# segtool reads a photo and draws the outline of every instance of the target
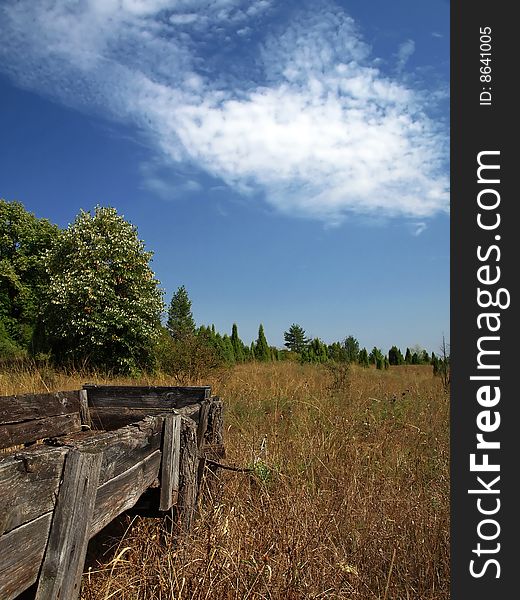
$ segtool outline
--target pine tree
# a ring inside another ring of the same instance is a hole
[[[401,353],[400,349],[395,346],[392,346],[388,353],[388,360],[390,365],[400,365],[404,363],[404,358]],[[413,357],[412,355],[412,359],[413,361]]]
[[[173,339],[178,340],[182,340],[192,336],[195,332],[195,324],[191,309],[191,302],[185,287],[181,285],[173,296],[168,311],[167,327]]]
[[[254,350],[255,359],[264,362],[270,361],[271,357],[271,352],[265,336],[264,329],[261,323],[259,327],[258,337],[255,345]]]
[[[238,333],[238,326],[234,323],[232,327],[231,341],[233,348],[236,363],[241,363],[245,361],[244,352],[244,347],[243,343],[240,339]]]
[[[305,336],[305,331],[302,327],[298,325],[293,323],[290,327],[288,331],[284,332],[285,345],[290,351],[299,353],[303,352],[309,341]]]
[[[410,365],[412,360],[412,355],[410,350],[411,349],[407,347],[405,355],[405,363],[408,365]]]
[[[368,368],[369,366],[369,361],[368,354],[366,348],[363,348],[359,353],[358,361],[360,365],[364,367],[364,368]]]
[[[370,363],[376,365],[377,367],[377,363],[378,359],[383,358],[382,350],[374,346],[369,355],[369,359]]]
[[[345,349],[340,342],[335,342],[328,346],[327,350],[328,358],[336,362],[346,362],[347,357]]]
[[[359,349],[360,351],[358,340],[354,336],[350,335],[344,340],[344,346],[346,353],[346,359],[348,363],[354,363],[358,361]]]

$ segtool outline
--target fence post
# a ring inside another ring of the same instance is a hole
[[[185,531],[189,530],[194,515],[197,496],[197,482],[198,450],[196,426],[192,419],[182,418],[181,433],[180,474],[178,502],[178,516],[181,527]]]
[[[59,490],[47,545],[43,561],[35,600],[74,600],[79,596],[81,579],[89,537],[90,526],[93,513],[102,461],[102,453],[88,453],[73,449],[68,452],[65,463],[62,483]]]
[[[177,503],[179,490],[179,479],[181,436],[181,416],[172,414],[165,417],[164,422],[160,484],[160,501],[159,510],[164,511],[169,510],[173,505]]]

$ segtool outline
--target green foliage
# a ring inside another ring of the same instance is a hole
[[[367,352],[366,348],[363,348],[359,353],[358,359],[358,363],[364,368],[368,368],[370,363],[369,362],[368,352]]]
[[[405,355],[405,363],[408,365],[412,364],[412,355],[410,349],[407,347]]]
[[[207,376],[213,370],[223,365],[215,348],[210,344],[204,334],[193,335],[182,339],[173,339],[169,331],[165,328],[161,328],[161,332],[155,350],[157,361],[157,366],[162,372],[174,377],[179,385],[189,385]]]
[[[309,342],[305,335],[305,330],[299,325],[293,323],[290,327],[284,334],[285,343],[284,344],[290,351],[298,353],[302,353],[305,349]]]
[[[25,352],[18,344],[12,340],[7,331],[2,320],[0,320],[0,360],[5,359],[19,358],[24,356]]]
[[[93,214],[82,211],[62,235],[47,256],[47,267],[50,278],[44,315],[44,324],[54,356],[61,363],[84,364],[94,368],[132,374],[140,369],[153,367],[153,346],[158,337],[161,313],[163,309],[162,294],[158,287],[159,283],[149,265],[153,253],[145,251],[143,242],[137,238],[137,230],[112,208],[98,206]]]
[[[258,337],[254,346],[254,358],[259,361],[266,362],[271,361],[271,353],[270,348],[265,336],[264,329],[261,323],[259,327]]]
[[[346,355],[346,361],[349,363],[357,363],[358,359],[360,348],[358,340],[354,336],[350,335],[344,340],[344,343],[343,343]]]
[[[318,338],[314,338],[308,345],[301,354],[301,358],[302,362],[321,363],[327,362],[328,358],[328,352],[326,344]]]
[[[404,358],[400,350],[400,349],[395,346],[392,346],[388,353],[388,360],[390,365],[400,365],[404,364]],[[413,361],[413,355],[412,357],[412,363]]]
[[[378,360],[381,361],[384,359],[384,356],[381,350],[382,349],[376,348],[378,347],[373,347],[373,348],[369,355],[369,362],[377,366]]]
[[[44,258],[46,252],[59,237],[60,229],[45,219],[39,219],[25,209],[20,202],[10,202],[0,199],[0,321],[2,325],[0,356],[18,354],[32,348],[32,339],[42,301],[44,291],[48,281]]]
[[[180,286],[172,298],[168,311],[167,327],[172,337],[176,340],[181,340],[191,336],[195,333],[195,324],[191,309],[192,304],[185,286]]]
[[[232,326],[231,342],[233,349],[234,354],[234,358],[237,363],[241,363],[245,361],[245,350],[244,345],[238,334],[238,328],[235,322]]]
[[[279,352],[278,348],[274,346],[270,346],[271,358],[272,361],[278,361],[279,359]]]
[[[347,353],[343,345],[339,342],[335,342],[328,346],[327,352],[329,359],[335,362],[347,362]]]

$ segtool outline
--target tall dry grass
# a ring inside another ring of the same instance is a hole
[[[254,474],[219,471],[219,484],[200,506],[199,516],[190,534],[178,537],[166,535],[160,521],[135,518],[122,538],[113,538],[113,550],[83,576],[82,600],[215,599],[283,599],[355,598],[443,600],[449,598],[449,402],[441,383],[427,367],[397,367],[384,371],[279,363],[242,365],[219,374],[209,382],[226,403],[225,440],[229,463],[254,467]],[[45,383],[55,389],[72,389],[88,379],[55,374],[56,379]],[[30,391],[22,375],[19,381],[0,381],[0,393]],[[31,384],[42,389],[36,378]],[[141,383],[169,383],[150,380]]]

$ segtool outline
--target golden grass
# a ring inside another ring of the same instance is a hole
[[[135,518],[122,539],[114,540],[114,551],[83,578],[82,600],[221,599],[406,599],[441,600],[449,598],[449,401],[440,381],[432,376],[430,367],[398,367],[383,371],[278,363],[242,365],[221,373],[209,382],[225,402],[225,441],[229,463],[255,466],[257,475],[220,471],[218,486],[200,507],[200,514],[190,534],[175,538],[164,533],[160,521]],[[55,375],[42,386],[34,374],[14,380],[12,375],[0,379],[0,393],[6,394],[39,389],[73,389],[88,380],[103,382],[102,378]],[[125,383],[168,384],[167,379]]]

